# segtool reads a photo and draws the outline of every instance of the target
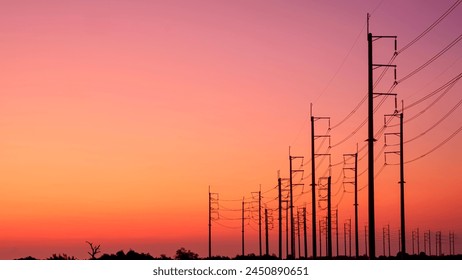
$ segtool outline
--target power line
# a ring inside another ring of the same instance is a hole
[[[462,72],[455,77],[437,89],[409,105],[405,106],[405,110],[409,109],[417,105],[436,94],[457,81],[462,78]]]
[[[398,51],[398,53],[401,53],[407,49],[418,41],[434,28],[436,26],[454,10],[462,1],[462,0],[457,0],[455,3],[434,22],[426,29],[419,35],[414,39]]]
[[[459,36],[448,45],[444,48],[438,53],[431,58],[426,62],[405,76],[396,82],[399,83],[400,83],[404,81],[413,76],[422,70],[433,62],[440,57],[455,45],[462,39],[462,34],[459,35]]]
[[[405,164],[413,162],[418,160],[430,154],[438,149],[444,145],[457,135],[461,130],[462,132],[462,126],[460,126],[457,130],[444,140],[436,146],[427,152],[418,157],[411,160],[405,162]],[[397,164],[391,164],[394,165],[399,165]]]
[[[436,127],[454,112],[462,103],[462,98],[458,103],[439,120],[436,123],[431,126],[426,130],[418,135],[404,142],[406,144],[411,142],[423,136],[430,131]]]

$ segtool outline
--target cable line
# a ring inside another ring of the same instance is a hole
[[[413,76],[422,70],[433,62],[440,57],[455,45],[461,40],[462,40],[462,34],[460,34],[460,35],[442,50],[431,58],[426,62],[405,76],[396,82],[399,83],[400,83],[404,81]]]
[[[419,35],[414,39],[398,51],[398,54],[404,51],[414,44],[427,34],[429,32],[436,26],[454,10],[462,1],[462,0],[457,0],[455,3],[434,22],[426,29]]]

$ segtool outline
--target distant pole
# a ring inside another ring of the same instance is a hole
[[[246,255],[243,253],[245,253],[244,249],[245,239],[245,233],[244,235],[245,229],[245,225],[244,220],[245,216],[244,209],[244,198],[242,201],[242,233],[241,231],[242,235],[242,256]]]
[[[405,182],[404,177],[404,154],[403,147],[404,149],[403,132],[403,113],[401,113],[400,116],[400,205],[401,227],[401,247],[402,257],[404,258],[406,251],[406,239],[405,216],[405,212],[404,191],[404,186]],[[403,112],[404,108],[403,106],[402,110]]]
[[[431,256],[431,233],[429,229],[428,231],[428,235],[429,249],[429,256]]]
[[[388,255],[389,257],[391,256],[391,252],[390,237],[390,225],[388,224],[387,230],[388,246]]]
[[[332,258],[332,218],[331,199],[331,176],[329,176],[328,179],[328,192],[327,197],[328,201],[327,212],[328,210],[327,223],[327,237],[328,241],[327,250],[327,256],[328,258]]]
[[[262,255],[262,225],[261,220],[262,222],[261,211],[261,186],[260,184],[260,189],[258,193],[258,216],[259,222],[258,220],[259,230],[259,250],[260,258]]]
[[[321,232],[322,228],[322,220],[319,220],[319,256],[322,257],[322,230]]]
[[[288,202],[286,199],[285,203],[286,201],[286,259],[290,258],[289,257],[289,211]]]
[[[349,232],[349,255],[351,259],[352,256],[352,238],[351,229],[352,231],[351,224],[351,217],[349,220],[349,228],[348,226]]]
[[[211,213],[212,209],[211,200],[212,199],[211,194],[210,187],[209,185],[208,192],[209,200],[208,223],[208,252],[209,260],[211,257],[211,242],[212,234],[211,227],[212,229],[211,217]]]
[[[303,219],[304,237],[304,255],[307,260],[308,257],[308,252],[307,237],[307,233],[306,216],[306,207],[303,207]]]
[[[297,207],[297,226],[298,232],[297,230],[298,238],[298,254],[299,260],[301,257],[301,226],[300,219],[299,210]]]
[[[355,181],[354,185],[355,193],[355,199],[354,197],[355,203],[354,202],[355,209],[355,255],[357,259],[359,256],[359,244],[358,225],[358,175],[357,168],[358,154],[358,150],[355,154],[355,162],[354,173]]]
[[[278,175],[278,206],[279,204],[278,211],[278,243],[279,259],[282,259],[282,186],[281,179]]]
[[[365,255],[367,258],[368,254],[368,245],[367,230],[367,225],[365,225]]]
[[[412,231],[412,253],[414,256],[415,252],[414,246],[415,244],[415,231]]]
[[[416,229],[416,233],[417,249],[417,254],[420,254],[420,237],[419,228]]]
[[[315,137],[314,124],[314,118],[312,112],[312,104],[310,108],[311,122],[311,170],[312,184],[311,182],[312,190],[311,192],[312,196],[312,243],[313,259],[316,259],[317,254],[316,233],[316,204],[315,185],[316,187],[315,179],[316,181],[315,172],[315,142],[314,135]]]
[[[268,216],[268,209],[265,208],[265,232],[266,244],[265,249],[266,247],[266,255],[269,256],[269,239]]]
[[[383,254],[384,258],[386,256],[385,251],[385,228],[386,230],[385,226],[383,229],[382,227],[383,246]]]
[[[347,229],[346,222],[344,222],[344,253],[346,258],[347,254],[347,244],[346,235]]]
[[[335,212],[336,214],[336,256],[339,256],[339,233],[338,216],[338,207]]]
[[[428,237],[427,232],[424,231],[424,252],[426,256],[427,254],[427,247]]]

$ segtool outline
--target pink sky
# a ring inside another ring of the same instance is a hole
[[[192,1],[139,1],[27,1],[2,1],[0,12],[0,168],[0,225],[0,258],[16,258],[30,255],[43,258],[59,252],[86,258],[86,240],[101,244],[104,253],[131,248],[156,255],[171,255],[182,245],[205,256],[207,252],[207,189],[210,184],[223,200],[238,200],[254,191],[271,189],[277,184],[277,171],[288,177],[288,146],[294,155],[310,156],[309,106],[312,102],[315,115],[330,116],[334,126],[357,105],[367,91],[367,71],[366,12],[372,13],[370,30],[375,35],[398,35],[398,49],[415,38],[451,6],[455,1]],[[418,228],[443,231],[446,242],[448,230],[456,232],[456,251],[460,252],[457,234],[462,232],[462,215],[456,210],[461,199],[460,184],[461,134],[437,151],[418,161],[406,165],[407,233]],[[408,105],[458,75],[462,67],[459,43],[420,73],[398,85],[394,91]],[[418,67],[460,35],[462,8],[458,7],[428,35],[397,57],[398,79]],[[381,253],[381,228],[388,224],[396,233],[392,242],[396,243],[399,224],[398,167],[388,165],[376,182],[377,253]],[[409,161],[433,148],[461,126],[462,112],[458,109],[435,129],[405,147],[405,157]],[[416,120],[405,125],[406,139],[419,134],[436,122],[460,100],[458,82],[442,100]],[[214,227],[214,254],[237,255],[240,251],[240,236],[239,221],[220,220]],[[351,139],[331,150],[333,163],[339,162],[343,153],[351,153],[368,138],[365,126]],[[333,144],[345,137],[366,118],[367,109],[364,104],[354,116],[331,133]],[[382,40],[374,42],[374,58],[377,63],[386,63],[393,53],[393,42]],[[346,192],[338,206],[341,224],[353,215],[353,195]],[[376,131],[382,126],[383,114],[394,112],[391,99],[376,114]],[[360,230],[366,222],[366,189],[360,193]],[[405,112],[407,117],[416,114],[434,99]],[[386,91],[393,81],[389,74],[377,88]],[[239,210],[240,202],[222,202],[221,206]],[[339,183],[333,187],[339,194],[333,201],[340,201],[343,186]],[[272,252],[276,252],[276,230],[272,230]],[[341,170],[340,166],[332,170],[334,180],[339,177]],[[256,231],[248,229],[248,240],[256,239]],[[309,202],[308,193],[298,201],[300,206]],[[278,193],[267,192],[265,202],[273,199]],[[248,252],[256,252],[256,245],[249,242]],[[376,165],[377,172],[384,163],[381,155]],[[360,172],[367,168],[365,158],[359,165]],[[239,213],[222,212],[224,216],[238,217]],[[359,185],[364,186],[368,178],[363,174]],[[384,145],[381,138],[377,143],[376,152]],[[309,178],[304,181],[308,192]],[[268,207],[276,208],[273,200]]]

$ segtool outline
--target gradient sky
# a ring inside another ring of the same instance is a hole
[[[241,200],[262,188],[267,206],[275,209],[277,170],[283,178],[289,175],[288,146],[294,155],[306,156],[305,165],[310,154],[309,111],[311,102],[316,116],[329,116],[333,126],[355,108],[367,91],[367,67],[366,12],[372,13],[369,30],[375,35],[398,35],[398,49],[410,42],[447,10],[455,1],[356,0],[352,1],[127,1],[123,0],[73,1],[44,0],[40,1],[0,1],[0,258],[6,259],[32,256],[44,258],[60,252],[86,259],[87,240],[100,245],[103,252],[112,253],[120,249],[171,255],[181,246],[203,255],[207,254],[208,185],[220,196],[221,218],[213,225],[214,254],[235,256],[240,250],[239,211]],[[422,159],[406,165],[406,193],[408,237],[414,229],[443,231],[443,251],[448,252],[448,231],[456,232],[456,252],[461,252],[462,212],[458,211],[462,196],[460,166],[462,135],[458,135],[442,147]],[[442,85],[462,71],[462,42],[419,73],[395,87],[399,99],[409,104]],[[396,58],[399,79],[425,62],[460,35],[462,7],[458,7],[430,33]],[[381,228],[390,223],[394,254],[397,250],[399,221],[399,172],[397,166],[387,166],[376,180],[377,253],[381,255]],[[405,160],[411,160],[429,151],[461,126],[462,112],[459,108],[437,127],[405,147]],[[418,135],[435,123],[460,100],[461,84],[457,83],[438,103],[405,127],[405,140]],[[348,185],[343,188],[340,165],[332,169],[335,193],[334,203],[338,204],[340,225],[353,215],[353,196]],[[355,136],[331,150],[333,164],[342,161],[342,154],[355,152],[357,142],[361,147],[368,136],[364,126]],[[331,132],[333,145],[344,138],[367,117],[365,103],[352,118]],[[374,42],[374,61],[386,64],[393,53],[393,42],[385,39]],[[393,113],[395,103],[389,98],[376,114],[376,131],[383,125],[383,114]],[[362,190],[359,197],[361,235],[366,221],[367,190]],[[247,252],[257,252],[255,222],[249,221]],[[296,205],[309,207],[309,176],[299,198]],[[405,116],[413,116],[432,102],[434,97],[405,112]],[[377,89],[385,92],[394,80],[388,73]],[[276,230],[272,230],[272,252],[276,252]],[[365,171],[367,162],[366,158],[359,163],[359,171]],[[376,170],[384,165],[383,155],[379,155]],[[375,145],[379,152],[384,144],[382,137]],[[368,177],[360,176],[360,187],[365,186]],[[398,162],[398,157],[390,156],[390,162]],[[319,174],[323,174],[326,166],[320,166]]]

